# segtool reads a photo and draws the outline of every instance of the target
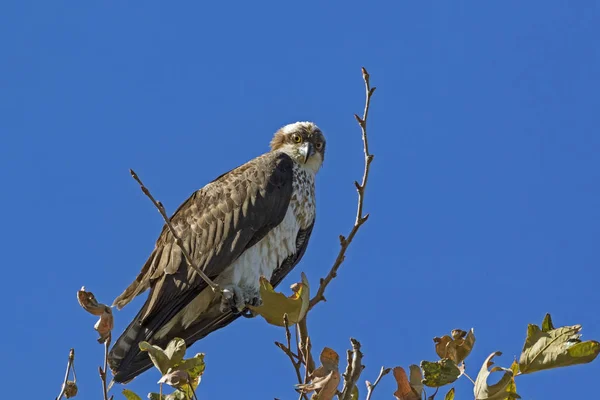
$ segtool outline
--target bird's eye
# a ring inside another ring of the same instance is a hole
[[[316,144],[315,142],[315,147],[317,150],[321,150],[323,147],[323,142],[317,142]]]
[[[292,135],[292,139],[295,143],[299,143],[298,144],[302,142],[302,140],[301,136],[297,135],[298,134],[294,134]]]

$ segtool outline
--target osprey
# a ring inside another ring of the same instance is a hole
[[[174,337],[183,338],[188,346],[212,332],[229,324],[244,313],[246,305],[257,305],[261,303],[259,292],[259,277],[264,275],[275,288],[301,259],[306,249],[315,221],[315,176],[323,163],[325,151],[325,139],[320,129],[312,122],[297,122],[283,127],[276,132],[270,144],[270,151],[222,175],[194,193],[173,214],[171,222],[195,263],[219,286],[233,294],[229,300],[212,290],[206,283],[186,262],[168,227],[164,226],[153,250],[136,279],[114,300],[113,305],[120,309],[141,293],[150,289],[148,298],[136,316],[116,342],[109,354],[109,364],[114,375],[114,381],[124,383],[129,381],[152,366],[147,353],[140,351],[138,344],[141,340],[163,347]]]

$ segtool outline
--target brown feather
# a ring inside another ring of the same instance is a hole
[[[209,277],[214,278],[239,257],[245,249],[261,240],[270,230],[281,222],[288,208],[292,191],[292,160],[284,153],[272,152],[257,158],[221,176],[195,193],[177,209],[171,219],[173,226],[181,237],[192,258]],[[133,361],[138,359],[137,343],[142,340],[152,341],[153,335],[206,288],[206,284],[192,269],[188,268],[179,248],[174,242],[173,236],[165,225],[156,243],[156,247],[133,283],[112,303],[120,309],[149,287],[151,291],[139,314],[116,342],[110,354],[111,369],[121,377],[130,375]],[[199,332],[193,333],[193,325],[183,333],[191,337],[199,336]],[[169,332],[168,339],[174,336]]]

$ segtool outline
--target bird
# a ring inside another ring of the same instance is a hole
[[[115,383],[127,383],[151,367],[152,363],[147,354],[139,349],[139,342],[144,341],[164,348],[174,337],[182,338],[188,347],[212,332],[225,327],[238,318],[248,313],[247,305],[257,306],[262,303],[259,291],[261,275],[275,287],[286,277],[304,256],[315,223],[316,213],[315,178],[324,161],[326,142],[323,132],[315,123],[306,121],[287,124],[276,131],[272,138],[269,151],[223,174],[193,193],[173,214],[169,220],[195,264],[229,296],[213,291],[194,269],[189,267],[168,226],[164,225],[153,250],[134,281],[111,304],[120,310],[137,296],[149,289],[148,297],[137,314],[111,348],[108,359]]]

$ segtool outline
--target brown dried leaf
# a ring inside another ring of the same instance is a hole
[[[398,388],[394,394],[397,400],[420,400],[421,396],[417,390],[411,386],[405,371],[402,367],[394,367],[393,370],[394,377],[396,380]]]
[[[309,377],[309,383],[295,385],[303,393],[308,393],[315,391],[319,400],[331,400],[335,395],[340,382],[339,365],[339,355],[333,350],[331,348],[325,347],[320,355],[320,360],[322,365],[315,369]]]
[[[99,343],[104,343],[110,336],[112,330],[114,326],[114,321],[111,308],[107,308],[107,312],[101,314],[100,318],[94,326],[94,329],[99,332],[100,337],[98,340]]]
[[[336,394],[340,381],[340,376],[339,371],[334,371],[329,372],[328,374],[322,377],[315,377],[310,383],[306,384],[299,384],[295,386],[303,393],[309,393],[315,390],[319,400],[332,400]]]
[[[108,307],[105,305],[98,302],[95,297],[93,293],[86,291],[84,285],[77,293],[78,301],[82,308],[88,312],[94,315],[99,316],[105,312]]]
[[[447,358],[453,360],[457,365],[464,361],[471,351],[475,342],[474,330],[472,328],[468,333],[460,329],[456,329],[451,332],[451,336],[446,335],[442,337],[435,337],[433,340],[435,344],[435,348],[436,352],[440,358]]]
[[[325,347],[322,351],[319,358],[322,365],[328,370],[326,371],[338,370],[339,366],[339,356],[332,348]]]
[[[83,309],[92,314],[100,317],[94,326],[94,329],[99,333],[100,337],[98,340],[99,343],[104,343],[109,338],[114,325],[114,321],[111,308],[104,304],[98,302],[93,293],[85,290],[84,286],[77,293],[77,298],[79,303]]]
[[[66,384],[64,392],[66,399],[71,398],[76,396],[78,392],[78,388],[75,382],[73,381],[67,381]]]

